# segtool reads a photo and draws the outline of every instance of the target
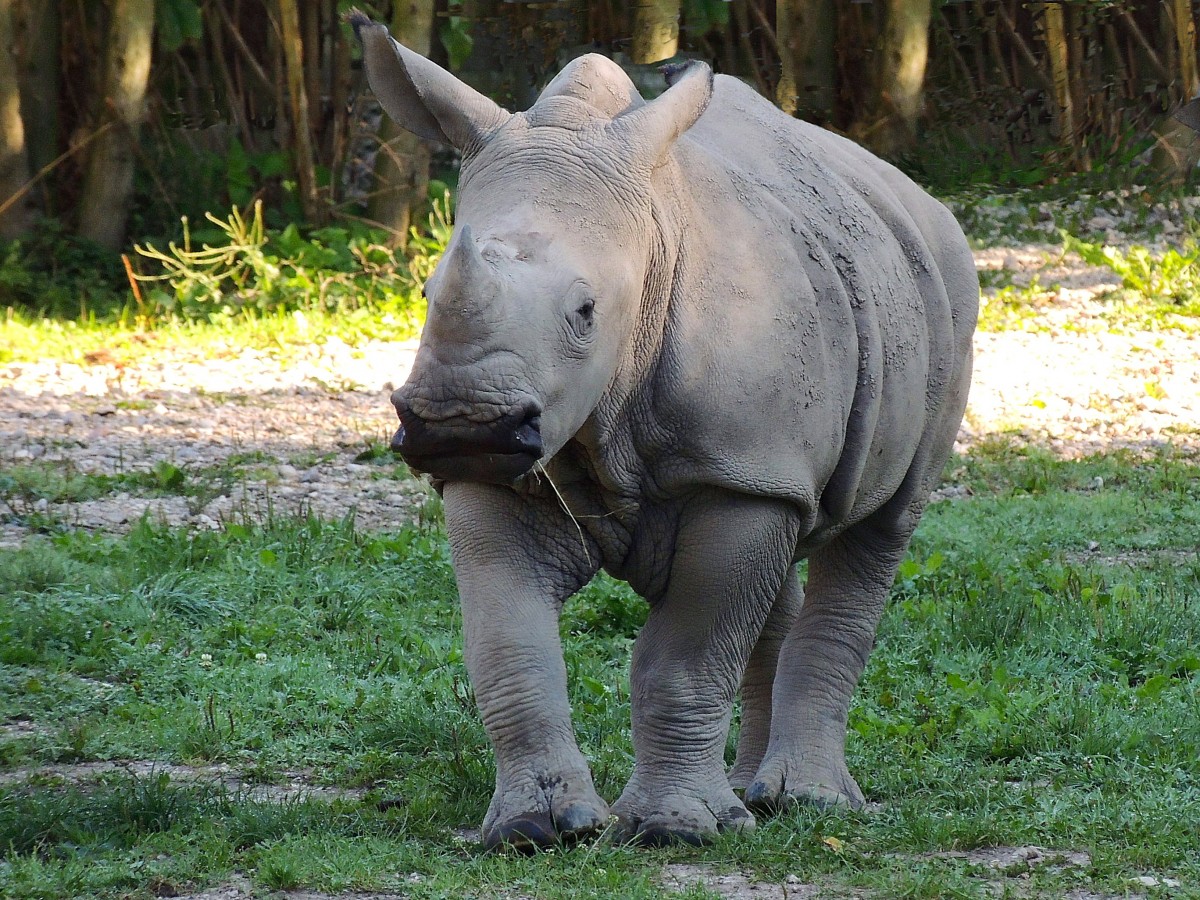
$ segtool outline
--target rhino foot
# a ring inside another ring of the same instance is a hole
[[[608,824],[610,817],[609,806],[595,793],[589,776],[582,776],[582,782],[575,790],[570,780],[561,777],[538,779],[532,790],[506,790],[497,789],[483,827],[483,841],[487,850],[506,848],[525,850],[574,843],[598,832]]]
[[[772,814],[797,804],[804,804],[822,808],[844,806],[854,809],[862,809],[865,805],[864,794],[843,764],[837,767],[820,767],[805,765],[793,767],[767,759],[760,768],[753,781],[744,791],[746,806],[758,813]]]
[[[758,766],[757,762],[752,766],[744,765],[739,757],[727,778],[731,789],[740,797],[744,797],[745,792],[754,781]]]
[[[756,824],[753,816],[731,791],[727,791],[727,796],[704,798],[675,794],[653,798],[627,799],[624,795],[614,806],[614,812],[620,818],[615,839],[644,846],[662,846],[679,843],[701,846],[712,842],[718,834],[753,830]]]

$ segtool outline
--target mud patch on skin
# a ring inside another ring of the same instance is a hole
[[[310,772],[302,770],[280,772],[283,783],[256,783],[245,780],[231,767],[226,765],[190,766],[143,760],[129,761],[109,761],[23,768],[0,773],[0,788],[27,785],[36,787],[73,786],[85,788],[111,775],[124,775],[136,778],[151,778],[166,775],[176,783],[216,787],[253,802],[275,802],[309,799],[327,800],[360,799],[366,791],[359,789],[341,788],[312,783]]]

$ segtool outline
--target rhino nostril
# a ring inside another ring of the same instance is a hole
[[[514,431],[514,438],[516,442],[524,452],[532,453],[540,457],[543,450],[542,438],[540,431],[540,414],[528,417],[518,425]]]
[[[398,454],[402,452],[404,448],[404,441],[406,434],[405,426],[401,424],[392,438],[389,447],[392,452]]]

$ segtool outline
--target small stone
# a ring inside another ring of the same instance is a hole
[[[1096,541],[1088,541],[1087,548],[1088,552],[1095,552],[1100,548],[1100,544]]]

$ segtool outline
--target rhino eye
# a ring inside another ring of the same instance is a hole
[[[577,304],[570,318],[570,323],[575,333],[581,337],[586,335],[592,329],[594,322],[595,301],[590,297]]]

